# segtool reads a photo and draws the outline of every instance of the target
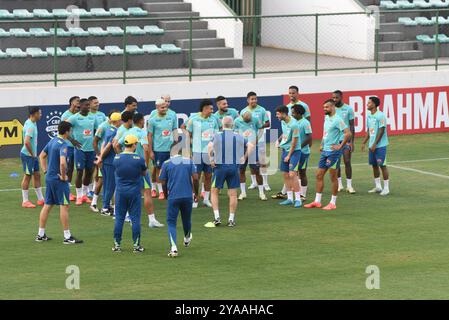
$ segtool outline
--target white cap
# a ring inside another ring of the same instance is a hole
[[[156,98],[155,105],[161,105],[165,103],[165,100],[164,99],[158,98],[157,100]]]

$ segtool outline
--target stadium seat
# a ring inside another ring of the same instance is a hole
[[[32,36],[39,37],[48,37],[52,35],[50,31],[46,31],[45,29],[41,28],[30,28],[29,31]]]
[[[162,49],[157,47],[157,46],[153,44],[149,44],[147,45],[143,45],[142,48],[146,53],[151,54],[158,54],[163,53],[163,51]]]
[[[23,49],[17,48],[7,48],[6,51],[6,53],[8,57],[17,58],[25,58],[27,57],[27,53],[22,50]]]
[[[131,16],[146,16],[148,15],[148,11],[141,9],[143,8],[137,7],[130,7],[129,6],[128,11]]]
[[[123,49],[122,49],[117,46],[105,46],[104,50],[105,50],[107,54],[112,55],[123,55]]]
[[[0,38],[4,38],[9,37],[11,36],[10,32],[6,31],[2,28],[0,28]]]
[[[126,33],[132,35],[144,35],[147,33],[141,27],[137,26],[127,26],[126,29]]]
[[[164,29],[162,29],[155,25],[146,25],[148,26],[144,26],[144,31],[149,34],[156,35],[161,35],[165,33]]]
[[[108,31],[105,30],[100,27],[89,27],[88,30],[89,34],[93,36],[107,36],[109,34]]]
[[[438,41],[441,43],[449,43],[449,37],[444,34],[438,34]],[[435,40],[436,42],[436,35],[434,35]]]
[[[419,41],[427,44],[429,43],[433,43],[436,41],[429,36],[427,35],[417,35],[416,38]]]
[[[182,51],[182,49],[178,47],[177,47],[173,44],[162,44],[161,47],[162,50],[167,53],[181,53]]]
[[[70,12],[65,9],[53,9],[52,12],[53,16],[57,18],[62,18],[64,19],[70,16],[71,14]]]
[[[126,53],[132,55],[142,55],[146,52],[145,51],[136,45],[127,45],[126,48]]]
[[[8,55],[4,52],[1,50],[0,51],[0,59],[3,59],[8,57]]]
[[[380,8],[387,9],[400,9],[400,8],[399,4],[395,3],[391,1],[381,1],[380,4]]]
[[[14,14],[11,13],[7,10],[1,9],[0,12],[0,18],[1,20],[10,19],[14,19]]]
[[[30,37],[30,33],[25,30],[22,28],[11,28],[9,31],[11,35],[11,36],[20,37]]]
[[[449,2],[444,2],[440,0],[429,0],[429,4],[430,4],[435,8],[445,8],[449,7]]]
[[[85,50],[88,55],[95,56],[102,56],[106,55],[106,51],[97,46],[87,46],[85,49]]]
[[[33,58],[39,58],[48,57],[48,53],[39,48],[33,47],[26,49],[26,53]]]
[[[82,18],[87,18],[92,16],[92,13],[83,8],[76,8],[72,10],[71,13],[78,16]]]
[[[66,50],[67,54],[71,56],[75,56],[78,57],[82,56],[86,56],[88,54],[85,51],[78,47],[67,47]]]
[[[413,9],[415,8],[415,4],[411,3],[407,0],[399,0],[395,3],[402,9]]]
[[[71,32],[66,30],[62,28],[57,28],[56,33],[58,37],[70,37],[72,36]],[[55,31],[54,28],[50,28],[49,30],[52,35],[54,35]]]
[[[449,24],[449,16],[447,19],[443,17],[439,16],[438,19],[438,24],[442,25],[447,24]],[[436,17],[432,17],[431,20],[434,23],[432,24],[436,24],[437,20]]]
[[[122,36],[124,34],[124,30],[122,28],[115,26],[108,26],[106,29],[109,35],[116,36]]]
[[[53,18],[53,14],[51,13],[46,9],[34,9],[33,12],[34,17],[40,18],[43,19],[49,19]]]
[[[432,6],[433,5],[429,3],[424,0],[414,0],[413,2],[417,8],[431,8]]]
[[[425,17],[416,17],[415,20],[418,24],[419,25],[433,25],[434,23],[433,21]]]
[[[13,12],[14,17],[18,19],[32,19],[34,17],[33,13],[32,13],[25,9],[14,9]]]
[[[119,17],[126,17],[130,15],[130,13],[122,8],[110,8],[109,11],[112,15],[112,16]]]
[[[91,15],[97,17],[110,17],[111,15],[111,13],[107,11],[103,8],[92,8],[90,11]]]
[[[86,37],[90,35],[89,32],[81,28],[77,28],[79,27],[75,28],[69,28],[68,30],[73,36],[80,37]]]
[[[409,17],[400,17],[398,20],[399,23],[407,26],[417,26],[418,24],[418,23]]]
[[[64,57],[68,56],[68,53],[59,47],[56,48],[56,53],[58,57]],[[47,46],[46,51],[50,57],[55,55],[55,48],[53,47],[48,47]]]

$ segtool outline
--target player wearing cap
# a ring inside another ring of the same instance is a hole
[[[67,146],[66,141],[69,137],[72,126],[70,123],[63,121],[58,126],[58,136],[52,139],[44,148],[40,155],[40,159],[43,172],[46,173],[46,187],[45,204],[40,213],[38,234],[35,239],[38,242],[48,241],[52,239],[46,235],[45,230],[48,216],[53,206],[60,205],[60,220],[63,228],[64,236],[63,244],[78,244],[84,242],[72,236],[69,226],[69,186],[67,174]]]
[[[143,158],[135,153],[139,139],[132,135],[127,135],[124,141],[125,145],[125,149],[121,154],[117,154],[112,162],[115,169],[116,185],[116,192],[115,196],[116,200],[115,213],[114,242],[114,247],[111,249],[115,252],[120,252],[123,228],[125,217],[128,212],[132,222],[133,253],[139,253],[145,250],[140,244],[141,236],[141,226],[140,222],[141,214],[141,189],[142,177],[147,175],[147,167]]]

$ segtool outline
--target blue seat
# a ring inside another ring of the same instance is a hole
[[[59,37],[70,37],[72,36],[71,32],[66,30],[62,28],[57,28],[56,33],[58,38]],[[54,28],[50,28],[49,30],[52,35],[54,35],[55,31]]]
[[[70,28],[68,29],[71,34],[76,37],[88,37],[90,35],[89,32],[81,28],[77,27],[75,28]]]
[[[433,5],[429,3],[424,0],[414,0],[413,2],[417,8],[423,8],[423,9],[427,8],[431,8],[432,6]]]
[[[53,8],[52,13],[54,17],[63,19],[68,18],[71,14],[70,12],[65,9],[54,9]]]
[[[107,36],[109,34],[108,31],[105,30],[100,27],[89,27],[88,30],[89,34],[93,36]]]
[[[432,20],[428,19],[425,17],[416,17],[415,20],[418,24],[419,25],[432,25],[435,23]]]
[[[146,16],[148,15],[148,11],[141,9],[143,8],[137,7],[130,7],[129,6],[128,11],[131,16]]]
[[[381,1],[380,4],[380,8],[392,10],[390,9],[400,9],[400,8],[399,4],[395,3],[392,1]]]
[[[115,26],[108,26],[106,29],[109,35],[116,36],[122,36],[124,34],[124,30],[122,28]]]
[[[23,49],[17,48],[7,48],[6,51],[7,56],[13,58],[25,58],[27,57],[27,53],[22,50]]]
[[[33,47],[26,49],[26,53],[33,58],[41,58],[48,57],[48,53],[39,48]]]
[[[32,36],[39,37],[48,37],[52,35],[51,32],[44,30],[46,29],[40,28],[30,28],[29,31]]]
[[[87,46],[85,49],[85,50],[88,55],[95,56],[104,56],[106,55],[106,51],[102,49],[98,46]]]
[[[105,46],[104,50],[105,50],[107,54],[112,55],[123,55],[124,52],[123,49],[122,49],[117,46]]]
[[[415,8],[415,4],[411,3],[407,0],[398,0],[396,3],[399,5],[401,9],[413,9]]]
[[[177,47],[173,44],[163,44],[162,43],[161,48],[165,53],[175,53],[173,54],[181,53],[182,51],[182,49],[178,47]]]
[[[398,20],[399,23],[404,25],[407,26],[417,26],[418,24],[418,23],[409,17],[400,17]]]
[[[109,11],[112,15],[112,16],[119,17],[126,17],[130,16],[130,13],[122,8],[110,8]]]
[[[22,28],[11,28],[9,31],[12,36],[19,37],[29,37],[31,36],[29,32]]]
[[[1,9],[0,12],[0,20],[13,19],[15,18],[14,14],[11,13],[7,10]]]
[[[67,52],[59,47],[57,47],[56,50],[56,55],[59,57],[64,57],[68,56]],[[46,51],[50,57],[55,55],[55,48],[53,47],[48,47],[47,46]]]
[[[162,29],[155,25],[146,25],[148,26],[144,26],[144,28],[143,28],[146,33],[154,35],[163,35],[165,33],[164,29]]]
[[[6,31],[2,28],[0,28],[0,38],[4,38],[9,37],[11,36],[10,32]]]
[[[92,8],[90,11],[91,15],[97,17],[110,17],[111,15],[111,13],[103,8]]]
[[[34,17],[40,18],[43,19],[49,19],[53,18],[53,14],[51,13],[46,9],[34,9],[33,12]]]
[[[13,12],[14,17],[18,19],[32,19],[34,17],[33,13],[32,13],[25,9],[14,9]]]
[[[8,57],[8,55],[4,52],[1,50],[0,51],[0,59],[3,59]]]
[[[84,50],[78,47],[67,47],[66,50],[67,54],[71,56],[78,57],[86,56],[87,54]]]
[[[127,45],[125,51],[126,49],[126,54],[133,55],[142,55],[146,52],[144,50],[136,45]]]
[[[143,45],[142,49],[147,53],[150,54],[159,54],[163,53],[163,51],[162,49],[157,47],[157,46],[153,44],[149,44],[147,45]]]

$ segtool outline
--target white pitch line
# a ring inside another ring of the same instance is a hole
[[[431,172],[421,170],[410,168],[393,165],[389,165],[389,167],[390,167],[403,170],[408,171],[414,172],[427,175],[433,176],[446,179],[449,179],[449,176],[439,174]]]

